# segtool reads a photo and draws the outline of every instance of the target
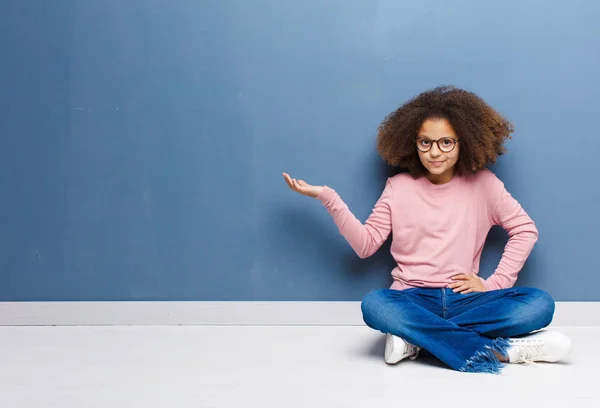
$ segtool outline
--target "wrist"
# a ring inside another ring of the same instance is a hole
[[[320,191],[319,192],[315,198],[322,202],[325,206],[332,199],[335,194],[335,191],[325,185],[325,186],[320,187]]]

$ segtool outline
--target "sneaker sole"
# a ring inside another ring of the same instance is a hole
[[[392,335],[387,333],[386,338],[386,343],[384,357],[386,363],[392,365],[397,363],[401,361],[396,358],[392,359],[394,350],[394,340]]]

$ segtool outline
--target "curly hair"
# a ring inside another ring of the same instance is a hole
[[[447,119],[460,140],[460,153],[456,166],[457,174],[472,174],[483,169],[490,163],[495,163],[498,156],[505,153],[504,141],[511,138],[511,134],[514,130],[511,123],[475,94],[452,86],[440,86],[422,93],[407,102],[386,117],[378,128],[377,147],[380,155],[387,164],[406,170],[415,178],[425,174],[426,170],[419,159],[415,143],[418,132],[426,119]]]

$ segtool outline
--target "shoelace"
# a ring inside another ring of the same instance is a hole
[[[404,353],[402,358],[409,357],[415,359],[413,358],[417,358],[420,350],[420,348],[416,346],[412,345],[408,345],[408,347],[406,347],[405,353]]]
[[[544,342],[540,340],[515,340],[512,342],[514,347],[516,347],[517,362],[521,362],[527,365],[535,365],[535,359],[543,354],[542,347],[544,344]]]

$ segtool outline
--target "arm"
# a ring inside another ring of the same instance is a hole
[[[510,288],[516,283],[517,276],[531,252],[538,238],[538,231],[534,223],[518,202],[510,195],[500,180],[493,175],[490,185],[488,206],[490,219],[493,225],[499,225],[507,231],[509,238],[498,266],[494,273],[486,280],[482,280],[484,287],[488,290]]]
[[[391,213],[392,187],[389,178],[384,190],[364,225],[356,218],[338,194],[332,189],[326,186],[317,197],[326,208],[332,217],[340,232],[360,258],[366,258],[374,254],[381,246],[391,233]]]

